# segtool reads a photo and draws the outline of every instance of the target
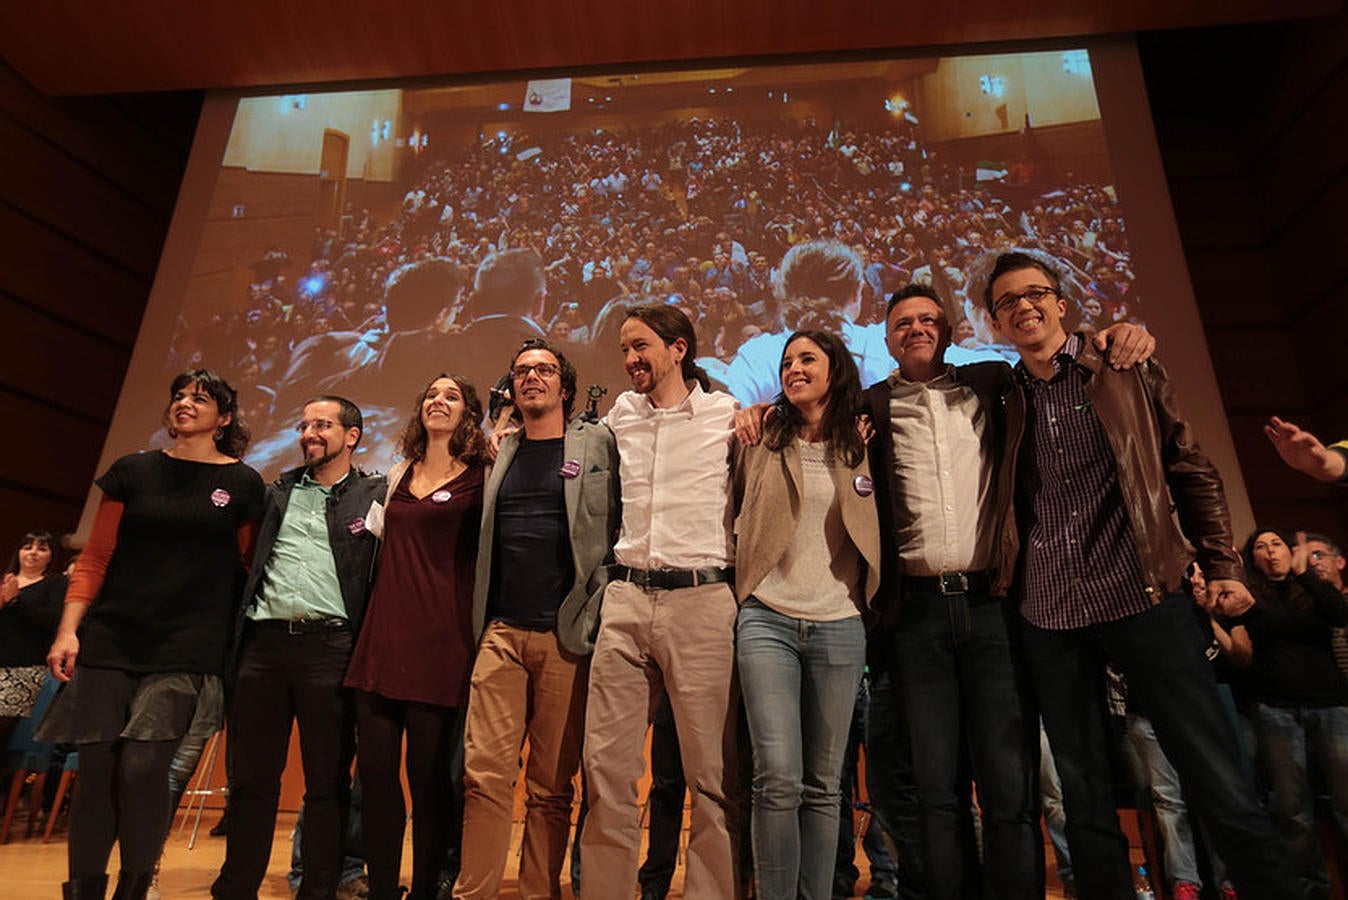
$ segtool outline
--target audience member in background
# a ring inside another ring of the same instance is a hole
[[[258,542],[237,619],[233,701],[229,721],[229,824],[225,859],[210,894],[218,900],[254,900],[270,861],[281,784],[293,728],[297,726],[304,779],[303,877],[297,893],[298,900],[330,900],[341,886],[342,847],[350,792],[350,770],[355,741],[351,696],[342,683],[365,611],[377,541],[366,525],[365,513],[385,488],[382,476],[369,476],[351,465],[352,454],[362,437],[364,420],[360,409],[345,398],[322,394],[303,405],[303,417],[294,428],[304,464],[283,474],[267,488]]]
[[[1322,482],[1342,482],[1348,479],[1348,439],[1326,446],[1315,435],[1274,415],[1264,427],[1265,434],[1274,445],[1281,458],[1290,466]]]
[[[736,654],[754,755],[752,833],[757,896],[776,899],[831,896],[837,844],[841,770],[851,715],[865,659],[865,629],[861,616],[880,585],[880,541],[868,460],[855,422],[862,404],[859,376],[843,339],[823,331],[801,331],[788,338],[779,366],[781,389],[759,445],[742,448],[735,464],[735,495],[737,503],[736,595],[741,605],[736,628]]]
[[[1325,896],[1329,886],[1314,827],[1314,780],[1310,773],[1313,759],[1330,795],[1336,821],[1341,832],[1348,838],[1348,681],[1332,656],[1331,627],[1348,625],[1348,600],[1310,568],[1308,547],[1301,533],[1294,544],[1288,535],[1271,529],[1258,529],[1247,539],[1243,551],[1255,604],[1231,630],[1236,660],[1250,664],[1255,702],[1253,713],[1259,756],[1272,791],[1271,811],[1279,833],[1288,848],[1308,896]]]
[[[0,583],[0,748],[4,747],[18,722],[31,714],[47,673],[45,658],[62,615],[67,584],[67,577],[60,573],[56,563],[52,534],[44,531],[31,531],[23,536],[10,566]]]
[[[412,900],[434,900],[446,852],[462,833],[461,772],[455,770],[461,757],[461,712],[467,704],[473,650],[471,611],[486,462],[486,444],[480,425],[484,413],[474,386],[462,376],[440,374],[421,390],[402,434],[400,452],[403,458],[389,473],[382,508],[372,508],[366,521],[384,541],[366,616],[344,684],[354,690],[359,753],[357,761],[363,790],[363,832],[371,900],[397,900],[407,813],[401,777],[404,751],[412,806]]]
[[[165,451],[136,453],[119,458],[97,482],[102,494],[91,533],[67,593],[62,620],[47,659],[53,676],[68,683],[37,733],[42,741],[76,743],[80,756],[80,785],[74,796],[69,843],[69,881],[63,887],[66,898],[103,898],[107,881],[106,868],[114,842],[120,846],[119,898],[143,898],[149,888],[170,817],[169,765],[185,734],[207,735],[218,729],[225,713],[222,680],[247,557],[261,512],[264,485],[255,471],[238,460],[248,445],[248,431],[237,417],[236,393],[224,379],[207,370],[191,370],[173,379],[165,420],[174,444]]]
[[[1339,545],[1327,536],[1321,534],[1307,533],[1306,543],[1310,567],[1324,580],[1336,589],[1343,595],[1348,596],[1348,585],[1345,581],[1345,558]],[[1332,630],[1332,638],[1335,658],[1340,670],[1348,674],[1348,628],[1337,627]]]
[[[561,350],[541,339],[525,340],[511,359],[511,397],[524,418],[521,429],[503,438],[485,492],[472,609],[473,634],[478,638],[466,719],[463,867],[454,889],[455,898],[497,898],[510,846],[519,753],[527,738],[525,818],[518,878],[521,897],[560,897],[560,873],[570,832],[574,776],[579,769],[589,657],[598,623],[608,556],[620,521],[617,452],[612,433],[604,425],[572,417],[578,374]]]

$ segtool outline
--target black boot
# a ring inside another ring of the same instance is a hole
[[[130,873],[123,871],[119,873],[117,884],[111,900],[144,900],[153,878],[153,871],[136,873]]]
[[[108,878],[106,874],[101,875],[78,876],[62,884],[63,900],[105,900]]]

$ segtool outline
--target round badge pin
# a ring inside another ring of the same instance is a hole
[[[230,493],[226,490],[222,488],[218,488],[213,490],[210,496],[210,500],[216,507],[221,508],[227,506],[231,499]]]
[[[363,533],[367,530],[365,519],[362,517],[357,517],[350,522],[348,526],[349,532],[353,535],[358,535]]]
[[[446,489],[441,489],[433,493],[430,498],[435,503],[444,503],[449,501],[453,495],[451,491]]]
[[[559,471],[562,476],[566,478],[575,478],[581,473],[581,464],[579,460],[572,459],[564,462]]]
[[[873,494],[874,490],[874,483],[870,477],[863,475],[859,475],[854,478],[854,488],[857,494],[862,497],[867,497]]]

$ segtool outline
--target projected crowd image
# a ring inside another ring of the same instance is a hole
[[[385,91],[243,99],[164,371],[205,365],[240,385],[243,412],[256,438],[248,460],[268,477],[296,462],[292,426],[304,401],[318,392],[348,395],[368,413],[362,465],[386,470],[402,415],[429,378],[442,371],[467,375],[485,393],[505,371],[512,350],[526,337],[546,336],[567,350],[600,415],[625,386],[616,331],[629,304],[677,304],[698,326],[700,360],[715,384],[747,403],[773,398],[784,337],[797,328],[821,326],[843,334],[868,384],[894,368],[884,343],[885,298],[911,281],[929,283],[944,297],[956,337],[948,361],[1016,357],[992,329],[981,306],[982,274],[990,252],[1019,246],[1045,251],[1067,267],[1071,323],[1094,327],[1142,319],[1125,218],[1116,194],[1085,50],[996,57],[984,67],[976,57],[615,76]]]

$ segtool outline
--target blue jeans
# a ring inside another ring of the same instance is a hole
[[[1063,807],[1061,782],[1056,769],[1047,736],[1041,724],[1040,729],[1040,797],[1045,826],[1053,849],[1057,877],[1060,883],[1065,885],[1073,881],[1070,852],[1066,837],[1066,815]]]
[[[900,623],[895,638],[895,656],[907,709],[924,832],[928,895],[935,900],[977,894],[981,868],[970,847],[965,826],[969,771],[976,785],[983,826],[982,894],[987,897],[1042,898],[1044,887],[1044,864],[1038,800],[1038,719],[1033,713],[1025,675],[1014,652],[1008,604],[986,594],[964,593],[942,594],[928,587],[904,590]],[[960,764],[967,751],[968,769]]]
[[[1259,752],[1272,790],[1271,812],[1278,831],[1292,856],[1292,864],[1313,894],[1328,884],[1314,828],[1314,798],[1308,770],[1312,753],[1331,798],[1335,819],[1341,831],[1348,837],[1348,707],[1275,707],[1256,702],[1253,713]]]
[[[835,858],[840,798],[840,775],[853,704],[864,663],[865,633],[860,617],[820,623],[783,616],[751,598],[739,611],[737,623],[737,662],[753,750],[752,833],[758,896],[764,900],[830,900]]]
[[[1119,826],[1110,771],[1104,685],[1105,661],[1112,661],[1127,678],[1130,698],[1148,711],[1158,738],[1179,776],[1191,806],[1210,823],[1213,838],[1241,897],[1288,898],[1300,895],[1283,849],[1273,838],[1271,823],[1256,802],[1253,787],[1238,764],[1237,737],[1223,709],[1211,668],[1201,650],[1202,642],[1186,597],[1175,593],[1144,612],[1118,620],[1073,630],[1044,630],[1022,621],[1023,645],[1062,784],[1074,875],[1080,897],[1130,899],[1134,896],[1127,843]]]
[[[1162,749],[1149,719],[1130,712],[1127,718],[1127,738],[1135,757],[1136,779],[1149,793],[1162,843],[1166,875],[1171,884],[1178,882],[1201,884],[1193,835],[1179,777]]]

